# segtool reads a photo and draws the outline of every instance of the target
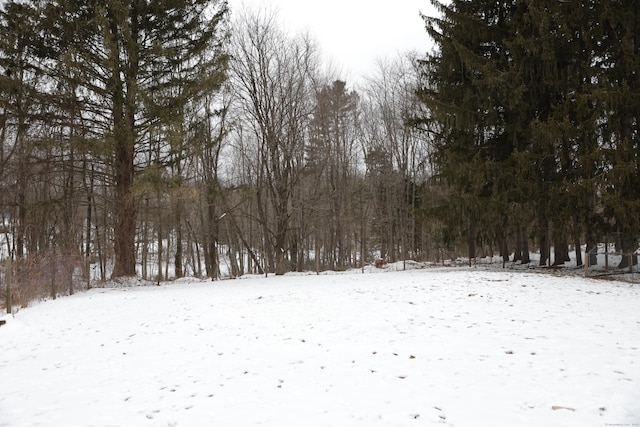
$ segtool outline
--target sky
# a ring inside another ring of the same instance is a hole
[[[427,34],[420,13],[431,16],[437,15],[429,0],[397,0],[393,2],[374,0],[331,0],[315,1],[285,0],[230,0],[229,4],[232,9],[247,7],[266,7],[271,10],[276,10],[285,29],[292,33],[307,31],[317,40],[326,63],[334,66],[342,78],[356,82],[374,69],[376,61],[380,59],[392,59],[402,52],[413,51],[423,54],[432,50],[432,43]]]

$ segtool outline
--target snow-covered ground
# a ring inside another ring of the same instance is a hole
[[[385,273],[302,275],[209,282],[186,280],[160,286],[97,289],[22,309],[0,329],[0,426],[431,426],[640,426],[640,286],[627,283],[557,276],[526,271],[434,268]]]

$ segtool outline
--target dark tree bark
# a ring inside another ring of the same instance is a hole
[[[539,205],[537,215],[537,227],[538,241],[540,253],[540,257],[539,266],[546,266],[549,260],[549,250],[548,223],[545,212],[544,207],[540,206]]]
[[[528,241],[528,237],[526,232],[527,231],[520,228],[521,232],[522,244],[522,255],[521,264],[529,264],[530,262],[530,255]]]
[[[468,231],[468,257],[470,262],[476,258],[476,225],[473,219],[471,219],[469,224]]]
[[[622,269],[627,268],[631,265],[637,265],[638,261],[638,256],[630,256],[638,247],[638,241],[635,237],[622,236],[619,241],[620,245],[620,251],[622,254],[622,259],[616,268]],[[630,259],[631,258],[631,264],[629,263]]]

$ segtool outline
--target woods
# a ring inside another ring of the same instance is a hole
[[[493,2],[477,1],[453,1],[446,5],[435,1],[443,16],[425,18],[427,29],[439,48],[423,62],[423,84],[420,94],[430,114],[425,120],[437,121],[438,128],[434,135],[436,173],[449,188],[444,204],[455,213],[445,227],[451,239],[468,237],[469,257],[475,257],[474,243],[488,239],[495,242],[506,258],[513,250],[514,239],[516,259],[527,248],[538,247],[541,266],[551,262],[550,247],[554,248],[553,265],[561,265],[568,259],[569,243],[575,247],[577,261],[581,264],[580,245],[586,243],[587,253],[605,236],[614,236],[620,251],[628,253],[637,249],[638,221],[634,216],[638,209],[638,102],[637,67],[639,58],[640,6],[632,2],[606,1],[567,2],[530,0]]]
[[[190,275],[213,278],[301,271],[344,270],[382,260],[438,260],[445,256],[474,258],[499,252],[506,260],[528,263],[530,251],[540,251],[540,265],[564,263],[572,247],[581,265],[583,244],[589,252],[605,238],[616,241],[623,252],[636,250],[640,199],[638,142],[640,39],[640,7],[631,2],[530,0],[433,2],[440,14],[423,18],[435,49],[380,60],[358,86],[324,66],[318,43],[309,35],[287,33],[273,12],[233,10],[223,1],[36,0],[4,3],[0,17],[0,207],[3,257],[15,260],[15,283],[66,277],[55,292],[73,292],[73,283],[135,276],[158,281]]]
[[[415,65],[408,59],[399,60],[393,73],[405,75],[390,85],[397,76],[382,65],[365,90],[356,90],[334,73],[323,70],[318,46],[311,37],[286,33],[271,12],[240,12],[230,21],[226,3],[192,1],[165,3],[95,1],[81,4],[59,2],[7,3],[2,14],[4,40],[2,84],[2,132],[4,251],[26,278],[28,261],[38,265],[48,259],[66,259],[72,271],[103,280],[136,275],[157,281],[190,274],[214,279],[250,273],[282,273],[293,271],[355,268],[381,257],[395,260],[417,254],[415,216],[407,190],[416,188],[414,177],[426,178],[415,156],[425,157],[426,147],[418,146],[419,134],[410,130],[408,109],[396,111],[391,103],[415,102]],[[388,138],[411,139],[413,153],[401,153]]]

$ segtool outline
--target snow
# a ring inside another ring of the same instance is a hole
[[[375,274],[354,272],[340,274],[257,277],[216,282],[188,279],[158,286],[104,288],[37,304],[10,317],[0,329],[0,426],[431,426],[640,426],[640,287],[627,283],[509,270],[491,271],[480,268],[431,268]]]

